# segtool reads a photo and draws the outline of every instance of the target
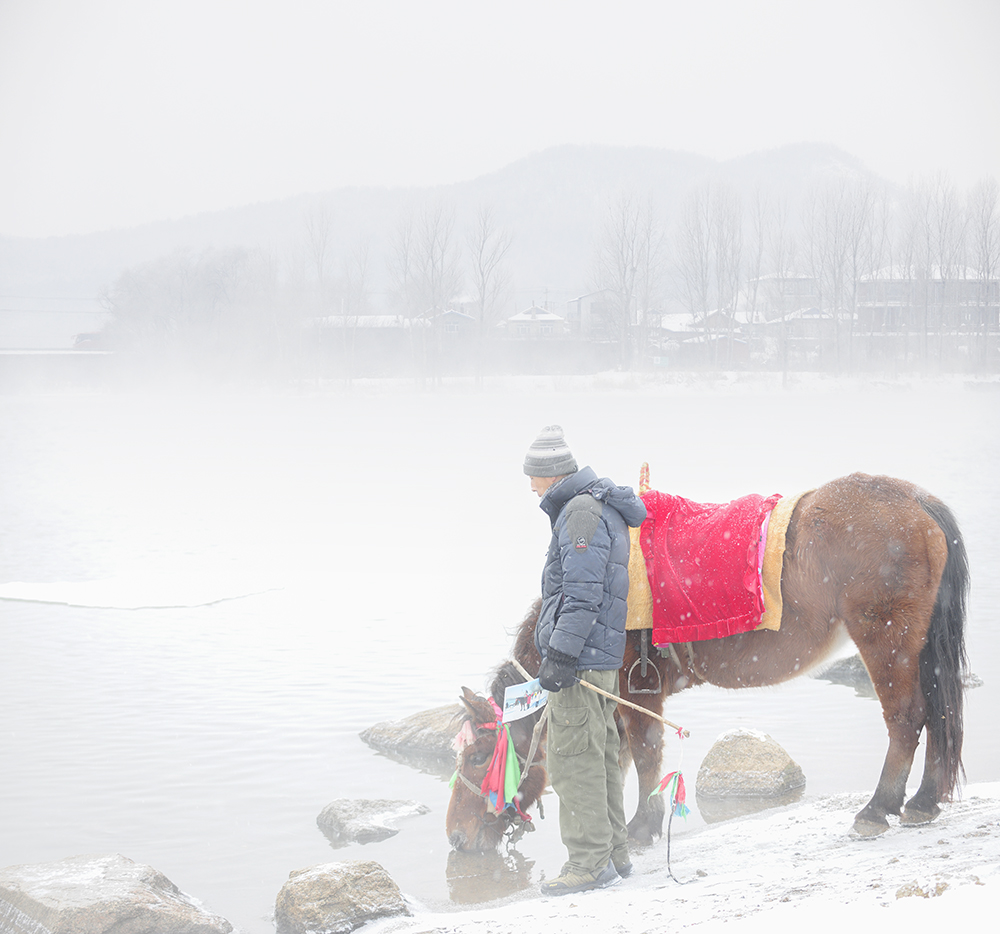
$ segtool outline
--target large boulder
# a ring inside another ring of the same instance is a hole
[[[707,821],[721,820],[792,802],[801,796],[806,782],[803,772],[782,747],[768,735],[757,731],[741,729],[725,733],[718,738],[703,760],[696,779],[696,794],[699,811]]]
[[[344,934],[370,921],[389,916],[410,914],[398,887],[381,865],[373,861],[348,861],[320,865],[292,872],[277,897],[275,909],[276,934]]]
[[[317,818],[317,825],[335,847],[345,846],[353,842],[364,844],[383,840],[398,833],[395,822],[402,818],[428,813],[430,808],[415,801],[379,799],[337,799],[326,806]]]
[[[5,934],[229,934],[233,926],[222,918],[210,913],[156,870],[116,854],[95,856],[79,856],[51,863],[11,866],[0,870],[0,930]]]
[[[400,720],[380,722],[362,731],[360,737],[368,745],[394,758],[436,774],[450,774],[454,770],[455,756],[453,742],[465,712],[460,704],[450,704],[413,714]]]

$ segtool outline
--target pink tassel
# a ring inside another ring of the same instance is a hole
[[[470,721],[466,721],[452,742],[452,747],[456,753],[459,753],[468,746],[474,744],[475,740],[475,735]]]

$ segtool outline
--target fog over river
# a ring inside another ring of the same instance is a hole
[[[520,467],[526,448],[542,426],[559,422],[578,461],[623,484],[637,485],[641,462],[649,461],[652,486],[702,501],[723,502],[746,493],[795,493],[852,471],[892,474],[923,486],[952,506],[963,529],[973,571],[968,643],[972,670],[985,682],[968,695],[965,761],[970,782],[1000,781],[1000,744],[991,714],[1000,709],[1000,641],[994,620],[1000,597],[1000,383],[964,380],[886,381],[744,377],[647,381],[608,376],[431,385],[399,381],[303,391],[0,395],[0,628],[0,867],[113,851],[155,867],[247,934],[269,934],[275,897],[291,870],[342,859],[371,858],[383,863],[407,895],[436,910],[455,909],[466,895],[449,885],[449,848],[444,832],[447,780],[389,760],[364,746],[357,734],[370,724],[454,701],[462,684],[481,690],[537,590],[549,529]],[[886,747],[878,703],[821,680],[801,679],[777,688],[731,692],[699,687],[668,701],[666,716],[691,730],[690,740],[668,744],[664,766],[682,767],[692,788],[699,763],[720,732],[741,726],[767,731],[806,772],[806,797],[873,789]],[[333,849],[315,824],[322,807],[338,797],[413,797],[432,808],[384,843]],[[519,845],[530,885],[563,863],[554,796],[547,797],[546,821]],[[696,809],[678,835],[705,827]]]

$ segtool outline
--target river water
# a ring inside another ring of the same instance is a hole
[[[652,485],[703,501],[725,501],[744,493],[791,493],[856,470],[906,477],[950,503],[962,524],[974,572],[968,638],[972,669],[985,683],[969,693],[965,761],[970,782],[1000,780],[1000,745],[991,715],[997,711],[1000,490],[1000,385],[962,381],[867,383],[793,380],[784,389],[760,379],[642,384],[604,379],[437,385],[375,383],[288,392],[197,391],[0,396],[0,628],[0,867],[112,851],[153,866],[247,934],[271,934],[274,899],[292,869],[358,857],[382,862],[410,898],[437,909],[495,896],[557,871],[563,860],[553,795],[544,822],[501,864],[466,865],[450,857],[443,828],[447,779],[378,756],[357,738],[364,727],[456,700],[461,684],[482,690],[535,592],[549,533],[520,466],[526,447],[543,425],[559,421],[578,460],[622,483],[636,484],[640,463],[650,462]],[[720,733],[739,726],[767,731],[803,766],[809,796],[872,789],[885,751],[885,732],[877,704],[846,687],[803,678],[778,688],[731,692],[699,687],[669,700],[667,716],[691,730],[691,739],[669,746],[664,768],[681,766],[692,789],[700,760]],[[414,798],[432,808],[382,843],[333,849],[315,823],[325,804],[342,797]],[[696,810],[674,833],[692,833],[705,823]]]

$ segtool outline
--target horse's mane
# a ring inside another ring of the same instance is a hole
[[[534,633],[541,606],[540,598],[533,603],[524,619],[519,625],[515,633],[512,657],[533,677],[537,675],[541,661],[534,640]],[[520,672],[512,661],[505,661],[495,669],[489,692],[496,703],[502,707],[505,689],[510,686],[524,683],[526,679]]]
[[[533,676],[537,675],[540,664],[540,658],[534,643],[534,633],[541,605],[540,597],[530,607],[524,619],[515,631],[512,656]],[[506,687],[525,683],[525,678],[511,660],[506,660],[498,665],[493,671],[489,689],[489,694],[498,705],[502,708]],[[474,719],[469,710],[465,710],[457,715],[456,722],[470,721]]]

